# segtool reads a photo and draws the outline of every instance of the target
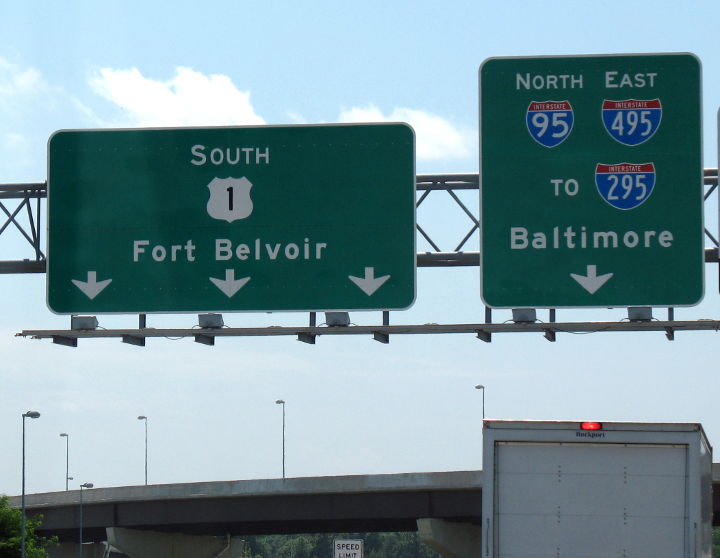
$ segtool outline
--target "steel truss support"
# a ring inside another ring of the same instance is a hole
[[[416,190],[419,196],[415,204],[418,208],[429,199],[430,194],[437,191],[446,191],[454,201],[459,209],[466,215],[469,220],[471,227],[452,252],[444,252],[418,221],[417,228],[418,232],[434,250],[430,252],[421,252],[417,254],[417,267],[479,266],[480,260],[480,255],[478,251],[468,251],[463,249],[480,228],[479,219],[457,195],[457,191],[472,190],[479,191],[479,174],[434,174],[418,175],[416,181]],[[705,203],[718,188],[718,169],[711,168],[703,170],[703,181],[707,189],[704,195]],[[713,234],[705,227],[705,236],[711,245],[705,248],[705,263],[716,263],[720,262],[718,251],[720,244]],[[480,200],[473,207],[476,212]]]
[[[26,184],[6,184],[0,185],[0,224],[0,237],[9,230],[16,230],[28,243],[32,251],[32,258],[17,260],[0,261],[0,273],[45,273],[45,255],[41,247],[41,200],[47,197],[46,183],[28,183]],[[14,200],[15,206],[9,209],[10,200]],[[24,217],[27,222],[22,221],[20,217]],[[5,218],[2,222],[3,213]]]
[[[469,227],[464,236],[460,238],[452,251],[443,251],[421,223],[417,223],[418,234],[432,247],[432,251],[421,252],[417,253],[417,266],[425,267],[478,266],[480,261],[478,249],[466,251],[469,242],[479,230],[478,203],[474,203],[471,210],[458,196],[458,191],[479,191],[479,175],[471,173],[462,174],[424,174],[416,176],[417,208],[428,201],[431,194],[444,191],[452,198],[457,207],[467,219]],[[47,184],[43,183],[9,184],[0,184],[0,209],[5,214],[6,220],[0,228],[0,240],[4,232],[13,225],[27,241],[31,249],[29,257],[18,260],[0,261],[0,274],[17,273],[44,273],[46,268],[46,258],[41,246],[41,231],[44,227],[41,220],[41,200],[47,197]],[[718,189],[718,169],[704,169],[704,184],[708,187],[704,197],[705,201]],[[706,227],[705,234],[711,245],[705,248],[705,262],[718,262],[718,239]],[[19,200],[16,207],[9,209],[5,200]],[[27,224],[22,223],[18,218],[21,214],[26,216]]]

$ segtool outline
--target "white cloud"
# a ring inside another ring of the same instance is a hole
[[[8,132],[0,135],[0,145],[2,145],[4,149],[22,149],[27,147],[28,141],[26,137],[21,134],[12,132]]]
[[[228,76],[216,74],[207,75],[185,67],[177,67],[173,77],[166,82],[145,77],[137,68],[125,69],[102,68],[89,82],[93,90],[121,110],[121,116],[103,124],[106,126],[152,127],[157,126],[263,125],[267,122],[255,112],[250,99],[250,92],[239,90]],[[387,115],[371,103],[370,105],[342,110],[338,118],[338,122],[407,122],[415,129],[417,158],[421,161],[464,159],[473,155],[476,142],[473,131],[460,128],[442,117],[422,110],[400,107],[395,108]],[[303,124],[307,121],[299,113],[289,112],[288,117],[295,123]]]
[[[0,58],[0,100],[3,104],[5,109],[11,108],[7,105],[10,101],[27,102],[28,96],[34,97],[47,91],[47,87],[39,72],[32,67],[22,68],[10,62],[3,58]]]
[[[286,114],[291,123],[298,124],[308,124],[307,119],[301,114],[297,112],[288,110]]]
[[[472,132],[460,129],[445,119],[437,115],[420,110],[407,108],[394,108],[389,115],[383,114],[381,110],[372,104],[365,107],[355,107],[342,111],[339,117],[339,122],[405,122],[411,125],[415,131],[416,137],[416,155],[419,160],[431,161],[443,159],[459,159],[469,157],[472,153]]]
[[[21,66],[5,58],[0,57],[0,167],[2,171],[2,182],[28,182],[42,177],[45,167],[45,147],[48,135],[52,132],[50,123],[55,116],[63,113],[59,108],[64,98],[59,88],[49,86],[39,71],[29,66]]]
[[[208,76],[188,68],[179,67],[171,80],[163,82],[144,77],[137,68],[125,69],[102,68],[89,82],[93,90],[120,108],[124,113],[119,125],[138,126],[202,126],[225,125],[256,125],[265,124],[265,120],[256,113],[250,101],[250,91],[240,91],[228,76],[213,74]]]

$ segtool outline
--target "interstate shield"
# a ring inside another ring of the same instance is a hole
[[[622,100],[604,100],[602,107],[602,120],[605,128],[612,138],[622,144],[629,146],[635,146],[645,142],[652,138],[659,128],[662,118],[662,108],[660,98],[645,100],[630,99]]]
[[[566,140],[572,131],[574,120],[574,111],[568,100],[563,101],[532,101],[528,107],[526,115],[526,122],[529,133],[534,140],[545,147],[553,148]]]
[[[595,174],[596,186],[601,197],[613,207],[623,210],[631,210],[643,204],[651,195],[656,181],[656,174],[653,162],[639,164],[627,163],[607,164],[597,163]]]

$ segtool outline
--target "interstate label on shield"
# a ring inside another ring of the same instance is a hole
[[[656,180],[656,174],[653,162],[639,164],[629,163],[603,164],[599,163],[596,165],[595,178],[597,188],[600,195],[606,202],[617,209],[626,210],[634,209],[644,203],[651,196]]]
[[[602,120],[605,128],[612,138],[624,145],[631,146],[639,145],[651,139],[655,134],[660,126],[662,118],[662,108],[660,98],[644,100],[629,99],[625,100],[604,100],[602,107]]]

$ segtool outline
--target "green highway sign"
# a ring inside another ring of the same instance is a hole
[[[415,197],[414,132],[406,124],[352,124],[344,125],[57,131],[50,139],[48,149],[48,243],[47,298],[49,308],[57,313],[108,313],[402,309],[412,305],[415,295]]]
[[[696,304],[703,296],[703,195],[701,129],[701,73],[699,60],[691,54],[653,54],[486,59],[480,69],[481,295],[487,306],[508,308],[537,307],[679,306]]]

